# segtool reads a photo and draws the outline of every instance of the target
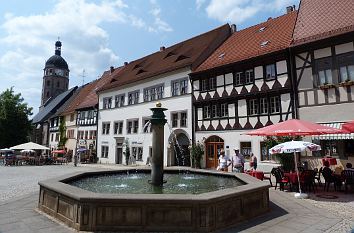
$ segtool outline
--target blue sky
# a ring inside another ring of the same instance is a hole
[[[54,44],[59,35],[62,45],[62,55],[69,64],[70,74],[70,87],[82,84],[82,71],[85,70],[85,83],[95,79],[111,66],[120,66],[126,61],[131,61],[159,50],[160,46],[169,46],[220,26],[225,23],[236,23],[238,30],[264,21],[269,17],[276,17],[285,13],[285,6],[294,5],[298,8],[299,0],[128,0],[35,0],[31,1],[21,0],[1,1],[0,12],[0,92],[13,86],[16,92],[20,92],[28,104],[34,108],[34,113],[38,112],[40,101],[44,63],[47,59],[54,54]]]

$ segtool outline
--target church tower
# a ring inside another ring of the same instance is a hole
[[[61,48],[62,44],[58,39],[55,44],[55,55],[52,56],[46,61],[44,71],[42,90],[41,107],[49,100],[68,90],[69,80],[69,71],[67,62],[61,57]]]

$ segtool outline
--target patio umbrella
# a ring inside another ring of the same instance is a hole
[[[332,134],[336,134],[347,133],[346,131],[318,124],[306,121],[295,119],[291,119],[279,123],[268,126],[255,130],[246,133],[247,135],[266,136],[306,136],[315,135]]]
[[[53,154],[64,154],[67,152],[64,150],[54,150],[50,152]]]
[[[13,152],[13,150],[8,148],[2,148],[4,149],[0,149],[0,152]]]
[[[15,146],[14,146],[9,149],[18,150],[23,150],[27,149],[38,150],[49,150],[49,148],[36,143],[30,142],[26,143],[25,143]]]
[[[296,119],[291,119],[278,123],[245,133],[248,135],[263,136],[307,136],[314,135],[331,134],[335,134],[346,133],[346,131],[310,122]],[[295,196],[297,198],[303,198],[307,196],[300,193],[296,193]],[[295,168],[298,175],[298,170],[295,161]],[[296,156],[294,159],[296,160]]]
[[[318,145],[310,142],[300,141],[289,141],[277,145],[269,149],[269,153],[273,154],[286,153],[294,153],[294,157],[295,167],[297,174],[298,183],[299,187],[299,193],[294,195],[296,196],[294,197],[301,198],[307,198],[307,194],[301,192],[301,188],[299,174],[296,164],[296,152],[309,151],[318,151],[322,148]]]
[[[347,131],[351,133],[354,133],[354,120],[347,122],[342,125],[342,129]]]

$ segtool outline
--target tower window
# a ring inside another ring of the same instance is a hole
[[[50,86],[50,81],[48,79],[46,83],[47,83],[47,86]]]
[[[49,69],[49,74],[52,74],[53,72],[53,70],[51,69]]]
[[[46,94],[46,97],[49,97],[49,90]]]
[[[59,87],[59,82],[57,82],[57,87]]]

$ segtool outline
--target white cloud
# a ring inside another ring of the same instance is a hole
[[[266,0],[268,1],[260,0],[222,0],[224,1],[216,0],[211,0],[207,6],[206,11],[209,17],[218,20],[222,22],[228,22],[233,23],[240,24],[251,18],[256,16],[257,14],[261,14],[269,12],[282,11],[282,9],[285,13],[285,7],[294,4],[295,0]],[[198,8],[198,2],[201,2],[197,0],[197,10]]]
[[[148,29],[149,32],[158,32],[160,31],[165,32],[169,32],[173,31],[172,27],[166,22],[165,21],[161,19],[161,9],[156,0],[150,0],[150,2],[153,8],[152,9],[150,12],[150,13],[154,18],[154,20],[153,25],[149,26]]]
[[[202,6],[203,6],[206,1],[207,0],[196,0],[196,7],[198,11]]]
[[[54,43],[59,35],[62,42],[62,55],[69,65],[70,73],[70,86],[81,85],[82,80],[81,75],[84,68],[86,72],[86,82],[96,78],[111,65],[116,66],[120,57],[108,47],[109,33],[104,27],[103,23],[110,23],[123,24],[149,31],[149,27],[142,18],[129,13],[129,6],[121,0],[112,1],[104,0],[100,2],[89,2],[85,0],[58,0],[53,7],[45,13],[26,16],[17,16],[9,12],[4,15],[4,23],[0,26],[4,36],[0,38],[3,53],[0,55],[1,91],[15,85],[15,92],[19,90],[36,113],[40,103],[40,96],[42,85],[43,69],[45,64],[45,60],[54,54]],[[160,13],[156,11],[155,20],[151,27],[158,31],[167,31],[171,30],[168,24],[161,20]]]

